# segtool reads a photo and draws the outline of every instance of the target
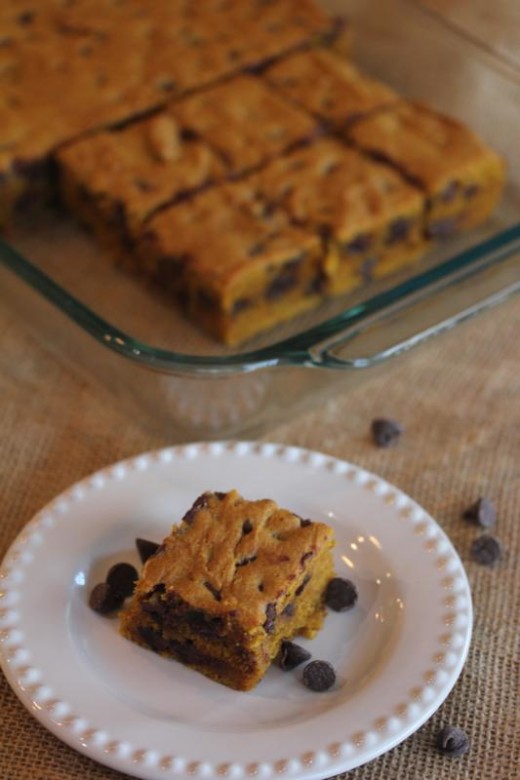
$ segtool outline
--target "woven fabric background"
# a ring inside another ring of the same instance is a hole
[[[313,411],[268,432],[262,439],[306,447],[355,462],[381,475],[417,500],[437,519],[450,536],[466,566],[473,593],[475,613],[474,636],[467,664],[453,692],[432,719],[401,745],[376,760],[348,774],[349,780],[514,780],[520,779],[520,562],[520,301],[516,298],[410,353],[378,374]],[[119,410],[111,400],[72,374],[19,329],[17,322],[4,309],[0,314],[0,558],[22,527],[38,509],[71,484],[113,461],[172,443],[171,439],[149,432]],[[0,673],[0,780],[115,780],[124,776],[97,764],[58,741],[26,712]],[[478,530],[460,517],[463,509],[483,494],[495,501],[498,515],[495,531],[504,544],[505,554],[499,565],[489,569],[470,561],[469,547]],[[471,752],[458,759],[447,759],[435,750],[435,736],[442,723],[464,727],[471,741]],[[397,448],[385,450],[375,447],[368,434],[371,418],[383,415],[401,420],[406,430]]]

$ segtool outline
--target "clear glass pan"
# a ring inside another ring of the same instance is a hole
[[[0,295],[53,351],[66,358],[85,375],[111,390],[145,422],[159,426],[173,441],[256,434],[361,378],[367,371],[384,370],[384,362],[520,290],[520,157],[516,133],[520,125],[520,70],[487,42],[464,34],[430,6],[435,3],[412,0],[357,0],[325,4],[334,12],[346,13],[353,23],[353,57],[368,71],[390,83],[406,96],[419,98],[469,123],[506,158],[509,184],[499,209],[486,228],[448,242],[410,270],[362,289],[251,342],[243,350],[227,350],[202,336],[157,295],[113,267],[91,240],[61,214],[42,215],[0,243]]]

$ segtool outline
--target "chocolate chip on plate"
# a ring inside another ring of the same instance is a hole
[[[355,585],[349,580],[344,578],[336,577],[330,580],[326,586],[324,596],[325,604],[333,610],[340,612],[345,611],[353,607],[358,598],[358,593]]]
[[[480,497],[477,501],[465,510],[463,514],[464,518],[486,528],[490,528],[494,525],[496,518],[496,512],[495,507],[491,500],[485,497]]]
[[[124,599],[132,594],[136,583],[138,579],[138,573],[134,566],[128,563],[122,562],[113,565],[109,570],[106,576],[106,581],[113,589],[117,593]]]
[[[89,602],[89,606],[95,611],[104,615],[114,611],[122,605],[124,599],[119,592],[117,592],[109,582],[103,582],[97,584],[90,593]]]
[[[478,563],[482,565],[492,565],[500,559],[502,555],[502,545],[498,539],[489,534],[483,534],[473,541],[470,550],[472,558]]]
[[[311,655],[309,651],[297,644],[289,641],[284,641],[281,645],[280,651],[277,658],[277,662],[280,668],[284,671],[289,671],[295,668],[302,663],[310,659]]]
[[[446,726],[437,734],[437,746],[444,755],[455,758],[464,754],[469,750],[469,740],[465,731],[457,727],[450,726]]]
[[[374,442],[381,447],[387,447],[395,445],[403,432],[403,428],[401,424],[394,420],[386,418],[375,418],[371,424],[371,431]]]
[[[310,661],[305,668],[303,672],[302,681],[305,686],[311,690],[317,692],[323,692],[331,688],[334,684],[336,680],[336,675],[333,667],[329,662],[321,660]]]
[[[143,564],[156,552],[159,547],[159,544],[155,542],[141,538],[136,538],[135,542],[141,561]]]

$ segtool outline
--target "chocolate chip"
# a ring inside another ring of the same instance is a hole
[[[488,534],[483,534],[473,541],[470,550],[472,558],[478,563],[482,565],[492,565],[498,561],[502,555],[502,546],[499,540]]]
[[[297,644],[289,641],[284,641],[281,645],[279,653],[276,660],[277,665],[284,671],[289,671],[295,668],[302,663],[310,659],[311,655],[309,651]]]
[[[113,565],[109,570],[106,576],[106,581],[113,589],[117,593],[124,599],[132,594],[136,583],[138,579],[138,573],[134,566],[128,563],[122,562]]]
[[[191,524],[195,518],[199,510],[207,507],[210,495],[211,493],[205,492],[196,499],[193,504],[191,508],[187,511],[182,519],[186,524]]]
[[[311,525],[312,524],[312,520],[307,518],[300,518],[300,527],[307,527]]]
[[[386,244],[390,246],[405,240],[409,235],[411,227],[410,220],[405,218],[398,218],[391,223],[388,230],[386,238]]]
[[[274,632],[276,617],[276,605],[273,603],[269,603],[266,608],[266,619],[263,626],[266,632],[270,634]]]
[[[469,740],[465,731],[457,727],[449,726],[443,727],[437,736],[437,745],[439,749],[443,754],[452,758],[458,757],[466,753],[469,749]]]
[[[302,594],[304,590],[311,578],[311,577],[308,573],[304,578],[302,582],[295,591],[295,595],[298,596]]]
[[[457,195],[459,190],[460,186],[458,182],[453,180],[446,185],[439,195],[440,200],[445,203],[449,203],[453,201]]]
[[[355,585],[350,580],[338,577],[330,579],[326,587],[324,595],[325,604],[333,610],[339,612],[345,611],[353,607],[358,598],[358,593]]]
[[[290,617],[294,616],[295,612],[295,606],[293,602],[289,602],[284,608],[281,613],[283,617]]]
[[[243,535],[248,535],[253,530],[253,526],[250,520],[246,519],[243,524],[242,527],[242,531]]]
[[[213,596],[215,600],[220,602],[222,597],[221,594],[220,590],[215,587],[211,582],[205,580],[204,585],[207,589]]]
[[[451,218],[444,218],[430,223],[426,230],[426,237],[433,239],[441,239],[451,237],[457,230],[457,219],[449,217]]]
[[[336,680],[336,675],[333,667],[328,661],[316,660],[310,662],[305,668],[303,672],[302,682],[309,689],[316,692],[323,692],[331,688],[334,684]]]
[[[136,538],[135,543],[142,563],[144,564],[150,557],[156,553],[159,548],[160,544],[141,538]]]
[[[494,525],[496,518],[496,511],[493,503],[488,499],[484,497],[481,497],[472,505],[465,510],[463,514],[464,518],[473,522],[484,528],[489,528]]]
[[[379,446],[385,448],[396,444],[404,430],[400,423],[394,420],[387,418],[375,418],[371,424],[371,430],[373,441]]]
[[[363,254],[370,249],[372,241],[372,237],[370,233],[363,233],[359,234],[349,242],[342,245],[342,251],[352,254]]]
[[[464,190],[464,196],[466,200],[470,200],[475,197],[479,190],[479,189],[478,185],[474,184],[469,184],[471,185],[466,186]]]
[[[89,599],[89,606],[95,611],[101,614],[108,614],[119,608],[122,604],[124,599],[119,592],[117,592],[109,582],[103,582],[96,585],[91,592]]]
[[[27,26],[33,23],[35,14],[31,11],[26,11],[22,13],[17,17],[18,23],[22,26]]]

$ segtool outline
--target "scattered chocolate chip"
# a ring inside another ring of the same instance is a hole
[[[111,586],[114,591],[120,595],[123,599],[133,594],[134,586],[138,579],[138,573],[134,566],[128,563],[122,562],[113,565],[109,570],[106,576],[106,582]]]
[[[310,662],[305,668],[303,672],[302,681],[305,686],[311,690],[317,692],[322,692],[331,688],[334,684],[336,680],[336,675],[333,667],[328,661],[316,660]]]
[[[465,510],[463,514],[464,518],[473,522],[485,528],[489,528],[494,525],[496,518],[496,511],[493,503],[488,499],[484,497],[481,497],[472,505]]]
[[[244,535],[248,535],[253,530],[253,526],[250,520],[246,519],[243,524],[242,529],[243,536]]]
[[[33,23],[35,14],[31,11],[25,11],[20,14],[17,18],[18,23],[22,26],[27,26]]]
[[[377,266],[378,262],[378,257],[373,255],[364,259],[361,265],[360,270],[360,274],[362,279],[364,283],[369,283],[373,280],[374,271]]]
[[[124,599],[119,592],[117,592],[109,582],[103,582],[96,585],[91,592],[89,599],[89,606],[95,611],[101,614],[108,614],[119,608],[122,604]]]
[[[309,651],[297,644],[289,641],[284,641],[281,645],[279,654],[276,661],[279,667],[284,671],[290,671],[311,658],[311,654]]]
[[[442,728],[437,737],[437,745],[439,749],[443,754],[452,758],[461,756],[469,750],[469,740],[465,731],[457,727],[449,726]]]
[[[482,565],[492,565],[498,561],[502,555],[502,546],[499,540],[488,534],[483,534],[473,541],[470,550],[472,558],[478,563]]]
[[[375,418],[371,424],[371,431],[374,442],[381,447],[387,447],[395,445],[403,432],[403,428],[400,423],[394,420],[386,418]]]
[[[300,518],[300,526],[303,527],[307,527],[311,525],[312,524],[312,520],[307,518]]]
[[[158,543],[141,538],[136,538],[135,542],[141,561],[143,564],[153,555],[158,551],[160,545]]]
[[[324,595],[325,604],[333,610],[339,612],[345,611],[353,607],[357,601],[358,597],[357,587],[349,580],[344,578],[336,577],[330,580],[326,587]]]
[[[236,315],[247,309],[247,308],[251,306],[251,302],[250,299],[244,297],[236,300],[233,304],[231,310],[231,315]]]

